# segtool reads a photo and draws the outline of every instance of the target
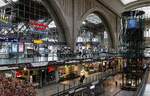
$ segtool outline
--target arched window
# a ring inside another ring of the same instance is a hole
[[[96,52],[94,53],[102,51],[104,49],[108,49],[109,45],[110,38],[109,37],[107,29],[104,22],[103,21],[100,16],[94,13],[89,14],[87,17],[86,17],[84,21],[82,21],[82,25],[81,25],[79,34],[76,40],[76,49],[80,51],[87,50],[85,51],[92,52]]]

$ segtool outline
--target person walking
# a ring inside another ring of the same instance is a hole
[[[84,75],[80,77],[80,83],[84,83],[83,82],[85,78],[85,75]]]

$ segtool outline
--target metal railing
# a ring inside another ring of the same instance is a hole
[[[108,71],[101,73],[99,73],[95,75],[87,77],[82,84],[78,81],[80,80],[76,81],[75,81],[71,84],[67,85],[63,85],[63,88],[62,88],[59,86],[57,86],[57,89],[56,93],[55,93],[49,96],[62,96],[66,94],[69,94],[69,92],[74,90],[75,91],[77,89],[81,88],[85,88],[85,87],[90,85],[94,82],[97,81],[102,81],[106,79],[107,79],[107,77],[117,74],[117,73],[121,71],[119,70],[108,70]]]
[[[50,53],[52,54],[48,54],[48,56],[36,56],[35,54],[35,57],[33,53],[31,56],[32,57],[25,57],[27,56],[20,57],[22,56],[15,54],[17,55],[13,55],[16,57],[10,57],[12,58],[5,56],[8,58],[1,58],[2,57],[4,57],[1,55],[7,55],[5,54],[0,54],[0,59],[0,65],[15,64],[26,63],[35,63],[42,62],[57,61],[63,60],[78,59],[83,59],[96,58],[94,59],[99,58],[105,58],[109,57],[109,54],[107,53],[95,53],[79,54],[75,53],[69,54],[54,54]],[[26,55],[28,54],[24,54],[22,55]]]
[[[134,95],[135,96],[143,96],[145,89],[148,78],[149,73],[149,69],[147,68],[143,77],[143,79],[136,92]]]

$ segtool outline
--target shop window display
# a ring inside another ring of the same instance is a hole
[[[59,76],[59,81],[70,80],[77,78],[80,76],[79,67],[80,66],[74,65],[64,65],[66,66],[61,66],[58,68]]]

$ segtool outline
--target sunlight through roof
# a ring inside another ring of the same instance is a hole
[[[124,5],[134,2],[139,0],[121,0],[121,1]]]
[[[135,9],[136,10],[141,10],[145,12],[145,18],[150,18],[150,6],[145,6],[147,7],[143,7]]]

